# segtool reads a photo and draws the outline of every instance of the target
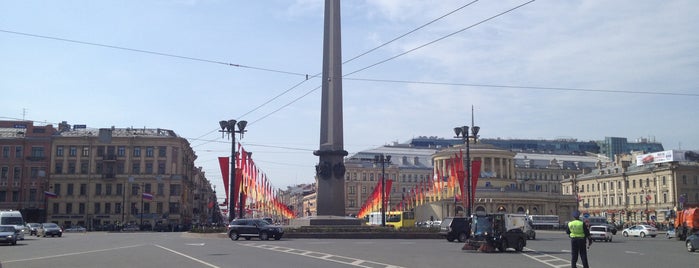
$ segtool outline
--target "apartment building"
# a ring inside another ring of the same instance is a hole
[[[178,136],[173,130],[144,128],[88,128],[82,124],[71,127],[65,122],[59,125],[59,131],[54,135],[51,147],[51,152],[47,191],[48,201],[47,221],[54,222],[64,226],[81,225],[91,230],[110,229],[125,225],[142,225],[146,228],[158,227],[175,229],[195,224],[210,216],[201,214],[210,212],[209,205],[213,192],[202,171],[194,166],[196,155],[187,140]]]

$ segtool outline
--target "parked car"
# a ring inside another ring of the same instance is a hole
[[[75,225],[77,226],[72,226],[68,228],[65,229],[64,232],[86,232],[86,228],[82,227],[83,226],[79,226]]]
[[[264,218],[262,218],[262,219],[270,224],[273,224],[273,219],[268,217]]]
[[[447,241],[452,242],[457,239],[460,242],[464,242],[469,237],[470,229],[470,219],[463,217],[446,217],[441,223],[439,232],[441,236],[445,237]]]
[[[37,235],[37,230],[40,225],[39,223],[27,223],[27,225],[26,225],[28,229],[30,237],[32,235]]]
[[[61,237],[63,232],[62,228],[56,224],[54,223],[43,223],[38,227],[37,232],[37,236],[41,236],[45,237],[49,236],[54,237],[56,236]]]
[[[657,235],[657,230],[655,227],[648,225],[635,225],[625,229],[621,232],[624,237],[633,236],[638,236],[643,238],[647,236],[656,237]]]
[[[689,252],[693,252],[699,249],[699,232],[697,232],[687,237],[686,242],[686,247],[688,251]]]
[[[0,243],[8,243],[12,245],[16,245],[17,244],[18,236],[18,232],[15,228],[14,226],[7,225],[4,225],[0,226]]]
[[[591,239],[596,241],[599,240],[599,241],[612,242],[613,236],[612,232],[611,231],[608,227],[609,226],[601,225],[595,225],[589,227],[590,235],[591,235]]]
[[[266,221],[261,219],[234,219],[228,226],[228,237],[233,240],[237,240],[242,237],[249,241],[252,237],[259,237],[260,240],[269,240],[270,236],[276,240],[280,240],[284,233],[283,228],[279,226],[270,224]]]

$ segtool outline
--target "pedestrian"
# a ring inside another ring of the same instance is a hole
[[[569,222],[567,228],[566,232],[569,236],[571,240],[571,267],[576,268],[578,257],[579,255],[584,268],[589,268],[587,254],[587,248],[592,244],[592,240],[590,234],[588,226],[580,220],[580,214],[578,211],[574,211],[572,215],[574,220]]]

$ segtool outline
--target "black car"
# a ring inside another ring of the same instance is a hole
[[[259,237],[260,240],[269,240],[270,236],[276,240],[280,240],[284,232],[283,228],[279,226],[270,224],[266,221],[262,219],[234,219],[228,226],[228,236],[233,240],[237,240],[242,237],[249,241],[252,237]]]
[[[470,229],[470,219],[462,217],[448,217],[441,222],[440,229],[439,233],[444,237],[450,242],[457,240],[460,242],[464,242],[469,237]]]

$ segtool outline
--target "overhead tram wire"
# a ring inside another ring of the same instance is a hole
[[[699,94],[695,93],[662,92],[640,91],[612,90],[595,89],[577,88],[555,87],[522,86],[514,85],[504,85],[482,84],[454,83],[441,82],[419,81],[397,80],[371,79],[365,78],[342,78],[345,80],[360,81],[373,82],[394,83],[419,84],[453,86],[476,87],[499,88],[522,89],[554,90],[561,91],[574,91],[591,92],[614,93],[636,94],[659,95],[682,96],[699,97]]]
[[[85,45],[95,46],[115,49],[162,56],[183,59],[202,62],[224,65],[232,67],[244,68],[249,69],[270,72],[300,76],[307,76],[307,74],[293,72],[259,67],[250,66],[213,60],[199,58],[165,53],[139,49],[103,44],[76,40],[64,38],[33,34],[14,31],[0,29],[0,32],[26,36],[45,39],[67,42]]]
[[[537,0],[531,0],[507,10],[495,15],[452,33],[427,43],[394,56],[349,73],[342,76],[344,80],[345,77],[365,70],[376,66],[397,58],[425,47],[447,38],[459,33],[477,26],[491,20],[520,8]],[[304,97],[308,95],[321,87],[319,86],[307,92],[303,95],[293,100],[289,103],[269,113],[252,122],[257,122],[269,116],[294,103]],[[388,42],[392,42],[399,39],[397,38]],[[470,5],[472,2],[466,5]],[[434,21],[427,23],[429,24]],[[443,16],[439,18],[446,17]],[[453,12],[448,13],[452,14]],[[458,8],[460,9],[464,7]],[[402,37],[406,35],[400,36]],[[353,60],[354,58],[350,59]]]
[[[392,60],[410,53],[425,47],[433,44],[464,31],[472,28],[489,21],[513,11],[531,3],[537,0],[531,0],[507,10],[478,22],[469,26],[434,40],[394,56],[367,66],[346,74],[343,77],[351,75],[379,65]]]
[[[423,28],[448,16],[473,4],[480,0],[474,0],[447,13],[420,26],[386,42],[378,46],[360,54],[347,60],[342,63],[343,65],[368,54],[411,34]],[[265,115],[250,123],[251,124],[257,122],[286,107],[292,104],[316,90],[322,86],[319,86],[307,92],[300,97],[293,100],[289,103],[277,109],[270,113]],[[267,104],[292,90],[299,86],[303,83],[309,80],[307,75],[307,79],[298,84],[297,84],[250,111],[250,112],[244,114],[243,116],[251,113],[257,110],[263,106]],[[322,72],[314,75],[309,78],[316,78],[322,74]]]

